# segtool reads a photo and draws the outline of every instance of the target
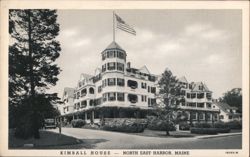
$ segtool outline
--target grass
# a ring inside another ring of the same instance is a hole
[[[71,149],[78,148],[86,148],[90,147],[90,145],[82,140],[72,137],[61,134],[43,130],[40,131],[40,139],[28,138],[30,139],[22,139],[14,137],[14,132],[15,131],[11,130],[9,132],[9,149],[40,149],[59,148],[73,148]],[[28,148],[23,146],[26,144],[33,144],[34,146],[35,147],[30,147]]]

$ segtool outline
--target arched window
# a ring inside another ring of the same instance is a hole
[[[136,81],[130,80],[129,79],[127,83],[130,88],[135,89],[136,89],[138,85]]]
[[[89,93],[92,94],[94,94],[94,88],[90,87],[89,89]]]
[[[135,103],[139,100],[138,99],[137,95],[133,94],[128,94],[128,99],[131,103]]]

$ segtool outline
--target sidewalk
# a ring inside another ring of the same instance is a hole
[[[204,135],[193,137],[199,139],[204,139],[213,138],[220,137],[233,136],[238,135],[242,135],[242,132],[238,132],[240,133],[224,133],[213,135]]]

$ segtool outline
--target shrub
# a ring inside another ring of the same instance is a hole
[[[211,124],[205,123],[196,123],[195,125],[194,123],[194,128],[211,128],[213,126]]]
[[[232,122],[227,122],[226,125],[231,129],[242,129],[242,121],[230,121]]]
[[[138,121],[135,119],[128,119],[122,118],[124,119],[118,118],[112,120],[110,119],[109,121],[105,121],[105,123],[102,127],[103,130],[114,131],[122,132],[135,133],[143,132],[145,128],[145,125],[139,121]]]
[[[75,119],[71,121],[72,127],[75,128],[79,128],[83,127],[86,123],[84,120],[80,119]]]
[[[171,131],[175,131],[176,129],[174,125],[174,123],[168,123],[165,121],[153,116],[149,116],[151,117],[148,117],[148,121],[147,128],[151,130],[166,131],[166,130]]]
[[[217,131],[217,133],[229,133],[230,132],[230,128],[215,128]]]
[[[218,122],[214,123],[214,128],[228,128],[228,126],[223,122]]]
[[[218,129],[214,128],[191,128],[190,131],[191,133],[200,134],[217,134],[218,133]]]
[[[186,122],[180,122],[179,125],[179,129],[182,130],[190,130],[190,124],[189,124]]]

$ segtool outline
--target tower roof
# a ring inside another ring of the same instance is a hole
[[[104,50],[113,49],[119,49],[125,51],[114,41]]]

